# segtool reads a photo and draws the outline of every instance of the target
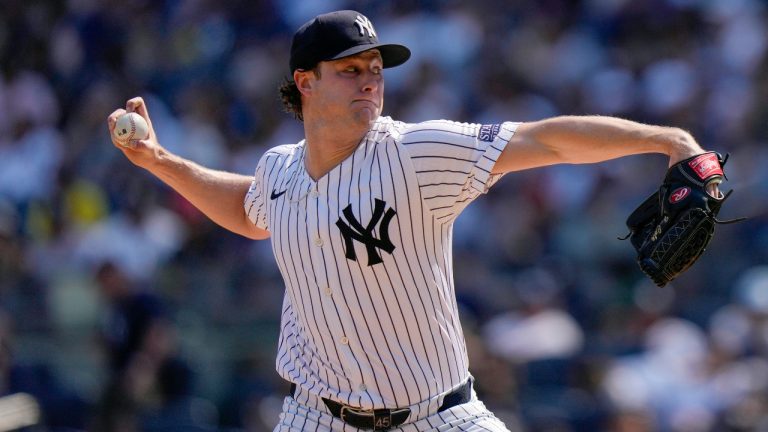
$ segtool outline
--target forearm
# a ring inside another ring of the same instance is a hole
[[[247,217],[243,207],[243,201],[253,179],[247,176],[205,168],[193,162],[169,153],[162,151],[156,162],[145,168],[179,193],[214,222],[231,231],[253,239],[265,239],[270,235],[267,231],[256,228]]]
[[[521,124],[509,145],[510,150],[495,171],[507,168],[511,170],[563,163],[579,164],[599,162],[635,154],[648,153],[660,153],[670,156],[670,164],[703,151],[690,134],[678,128],[648,125],[618,118],[598,116],[562,116],[534,122]]]
[[[557,117],[534,125],[534,138],[545,146],[558,154],[563,161],[573,163],[583,163],[598,162],[628,155],[644,153],[663,153],[671,156],[698,146],[690,135],[681,129],[643,124],[618,118],[597,116],[585,116],[581,117]]]
[[[248,219],[243,204],[246,195],[252,181],[251,177],[209,169],[170,153],[159,144],[146,105],[140,96],[127,100],[126,109],[118,108],[107,117],[107,125],[114,146],[121,151],[132,163],[149,171],[174,189],[217,224],[231,231],[253,239],[264,239],[269,237],[269,232],[258,228]],[[118,118],[128,112],[137,112],[147,123],[149,135],[146,139],[122,142],[116,138],[115,129]]]

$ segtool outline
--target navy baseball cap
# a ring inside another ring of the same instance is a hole
[[[298,69],[308,70],[314,67],[321,61],[333,60],[357,54],[364,51],[376,48],[380,51],[383,61],[383,67],[387,68],[400,65],[409,59],[411,52],[407,47],[397,44],[388,44],[380,43],[371,21],[361,13],[351,10],[343,10],[319,15],[301,26],[293,37],[289,65],[292,73]]]

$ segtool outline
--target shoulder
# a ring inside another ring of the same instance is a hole
[[[472,139],[477,138],[478,128],[478,124],[459,122],[441,119],[442,120],[432,120],[416,123],[404,124],[401,131],[402,138],[405,143],[416,141],[428,141],[434,139],[438,139],[443,140],[447,137],[452,137],[455,139]]]
[[[292,144],[285,144],[276,146],[271,148],[264,153],[259,161],[259,165],[262,166],[267,163],[274,165],[276,163],[281,163],[287,161],[295,160],[302,153],[304,146],[304,139],[298,143]]]
[[[386,116],[381,116],[374,122],[369,131],[367,138],[369,139],[373,139],[380,142],[394,137],[398,137],[405,123],[394,120],[390,117]]]
[[[292,144],[285,144],[276,146],[271,148],[265,152],[264,157],[279,157],[292,156],[296,154],[303,148],[304,144],[304,139],[298,143]]]
[[[409,123],[395,120],[390,117],[382,117],[378,119],[372,127],[370,133],[377,137],[379,141],[389,138],[393,138],[397,141],[401,141],[408,136],[414,134],[418,137],[427,137],[431,134],[445,134],[445,133],[468,137],[475,137],[477,133],[478,124],[464,123],[448,120],[432,120],[415,123]]]

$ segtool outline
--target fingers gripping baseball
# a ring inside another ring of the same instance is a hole
[[[126,110],[129,112],[135,112],[143,117],[149,126],[150,134],[153,130],[151,120],[145,103],[142,97],[136,97],[127,101],[126,106]]]
[[[118,146],[136,149],[141,143],[141,141],[154,139],[154,133],[145,103],[141,97],[136,97],[127,101],[126,105],[126,109],[117,109],[108,117],[108,124],[110,135],[113,141]]]
[[[108,116],[108,128],[113,145],[122,151],[133,164],[145,167],[156,158],[160,148],[143,98],[136,97],[127,101],[125,109],[121,108],[114,111]],[[130,118],[125,116],[132,113],[141,117]],[[143,119],[145,125],[141,124]]]

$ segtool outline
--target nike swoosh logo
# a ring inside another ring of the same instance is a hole
[[[270,199],[273,200],[274,200],[278,198],[287,192],[287,189],[282,191],[278,193],[274,188],[272,192],[271,191]]]

